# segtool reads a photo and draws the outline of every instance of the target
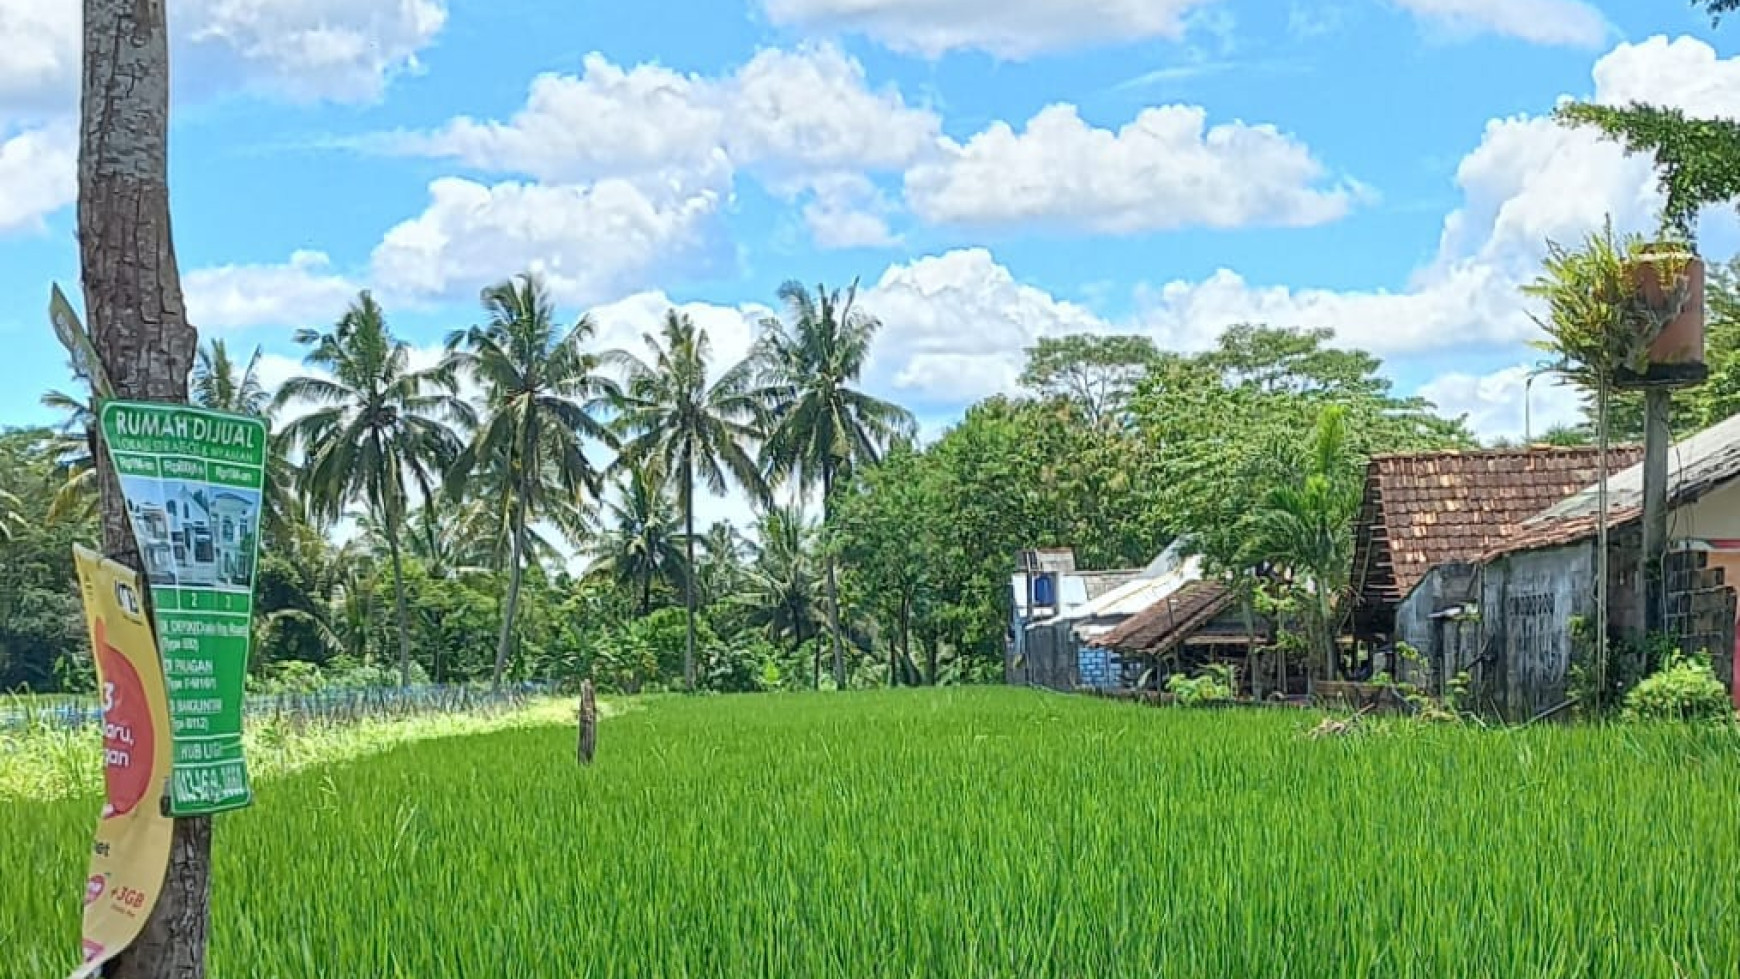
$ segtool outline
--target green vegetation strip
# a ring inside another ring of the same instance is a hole
[[[319,765],[331,764],[382,752],[397,746],[418,741],[574,722],[577,700],[552,698],[532,701],[521,708],[497,711],[370,718],[339,722],[299,721],[293,717],[250,719],[244,737],[250,769],[256,779],[277,777]],[[47,724],[0,731],[0,802],[47,801],[100,794],[102,785],[101,730],[94,726],[72,729]],[[600,704],[601,716],[610,717],[612,705]]]
[[[1739,737],[1732,728],[1545,728],[1516,731],[1395,724],[1363,737],[1310,739],[1311,713],[1165,710],[1004,689],[665,700],[611,721],[594,766],[576,766],[571,728],[535,727],[422,743],[265,782],[254,809],[218,818],[212,927],[213,976],[804,977],[1609,977],[1740,975]],[[0,976],[49,976],[71,965],[91,811],[88,801],[1,805]]]

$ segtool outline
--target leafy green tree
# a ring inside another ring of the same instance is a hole
[[[747,362],[729,368],[717,378],[710,377],[711,343],[707,332],[675,309],[668,311],[659,336],[645,335],[649,362],[622,352],[611,359],[626,371],[623,408],[617,423],[625,434],[620,456],[622,465],[633,466],[652,460],[677,479],[678,502],[684,519],[685,568],[696,567],[694,516],[696,483],[703,483],[715,494],[724,494],[733,482],[759,502],[769,497],[766,484],[751,451],[760,438],[758,402],[752,384],[752,365]],[[697,575],[683,575],[688,632],[684,662],[685,688],[695,689]]]
[[[241,365],[231,357],[224,339],[214,338],[197,351],[190,384],[190,398],[196,405],[213,410],[264,418],[271,405],[272,397],[258,378],[258,368],[262,355],[262,348],[256,347],[246,364]]]
[[[55,433],[55,453],[61,480],[46,518],[50,520],[82,520],[95,514],[99,503],[95,457],[95,415],[89,399],[80,399],[59,390],[50,390],[41,396],[42,405],[60,413],[63,417]]]
[[[483,388],[486,409],[475,436],[453,469],[455,493],[478,470],[492,470],[500,476],[507,511],[510,575],[492,682],[498,686],[506,669],[526,558],[528,529],[541,515],[567,511],[586,496],[602,497],[602,472],[586,454],[588,440],[616,448],[618,439],[600,416],[621,399],[618,386],[601,372],[601,356],[585,348],[597,331],[592,319],[583,316],[568,330],[557,327],[554,304],[541,277],[528,273],[487,288],[482,295],[488,322],[449,335],[447,368],[469,375]]]
[[[637,595],[639,617],[651,614],[655,585],[661,582],[690,594],[686,536],[681,530],[681,520],[661,464],[655,459],[627,471],[620,484],[619,499],[605,501],[604,530],[593,540],[589,549],[594,562],[589,576],[614,582]]]
[[[841,497],[838,509],[839,545],[870,607],[890,639],[888,643],[888,684],[897,686],[903,665],[911,667],[914,618],[925,614],[935,564],[931,555],[932,527],[942,516],[921,455],[904,445],[891,452],[879,465],[863,469]],[[934,648],[928,677],[934,682],[936,671]]]
[[[831,525],[834,489],[858,467],[874,463],[891,442],[915,432],[915,422],[906,410],[856,389],[881,322],[856,306],[857,282],[843,291],[818,286],[814,293],[796,281],[786,283],[779,292],[786,309],[786,320],[767,319],[755,352],[757,396],[767,413],[767,433],[762,448],[762,464],[771,484],[795,483],[801,490],[822,489],[825,525]],[[837,686],[844,688],[846,673],[839,614],[837,562],[830,548],[825,559],[828,629]]]
[[[1348,596],[1353,544],[1352,526],[1362,502],[1364,466],[1349,437],[1346,407],[1332,404],[1321,411],[1307,443],[1301,446],[1296,438],[1279,438],[1268,447],[1269,469],[1281,476],[1271,482],[1259,505],[1240,526],[1249,541],[1247,555],[1285,570],[1290,585],[1304,599],[1297,605],[1308,645],[1323,658],[1326,679],[1338,676],[1336,645],[1343,599]]]
[[[1122,414],[1141,379],[1163,357],[1150,338],[1134,335],[1075,334],[1061,337],[1044,337],[1026,351],[1027,363],[1019,379],[1021,386],[1044,398],[1059,397],[1075,402],[1093,425]]]
[[[391,333],[381,308],[370,292],[363,291],[328,333],[305,328],[294,335],[297,343],[308,348],[303,363],[319,373],[289,379],[277,394],[276,407],[297,403],[314,407],[284,427],[285,445],[304,454],[300,488],[311,513],[326,521],[335,520],[349,503],[361,503],[380,524],[391,551],[402,683],[409,685],[411,664],[409,624],[404,594],[400,536],[409,507],[409,486],[414,485],[426,501],[434,494],[443,474],[460,452],[460,442],[446,421],[468,422],[471,409],[456,397],[457,387],[450,369],[416,371],[409,368],[409,346]]]

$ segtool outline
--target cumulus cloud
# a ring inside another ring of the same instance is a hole
[[[1610,29],[1600,10],[1584,0],[1393,0],[1397,5],[1413,13],[1427,23],[1461,34],[1487,33],[1512,37],[1539,44],[1597,47],[1607,39]]]
[[[390,229],[372,255],[373,278],[384,288],[415,296],[458,298],[502,277],[504,269],[542,272],[559,302],[583,305],[608,300],[650,285],[654,271],[687,261],[705,262],[708,250],[707,223],[720,204],[718,193],[653,194],[627,181],[611,179],[588,185],[546,185],[509,182],[487,185],[459,178],[443,178],[429,184],[430,204],[421,214]]]
[[[1174,105],[1147,109],[1116,132],[1087,125],[1073,105],[1059,104],[1043,109],[1019,132],[999,121],[961,145],[950,144],[941,160],[917,165],[906,177],[906,196],[917,214],[931,222],[982,226],[1033,223],[1117,234],[1165,230],[1194,225],[1224,228],[1249,225],[1303,226],[1325,223],[1343,216],[1363,191],[1351,182],[1330,183],[1325,169],[1305,145],[1270,126],[1231,122],[1208,127],[1206,110],[1198,106]]]
[[[322,327],[337,320],[361,286],[333,269],[329,255],[316,251],[296,251],[284,264],[236,264],[196,269],[183,276],[190,321],[202,329],[233,329],[266,326]]]
[[[0,234],[41,231],[44,217],[76,201],[77,134],[70,123],[56,122],[40,128],[26,130],[0,141]]]
[[[377,98],[394,75],[418,69],[418,54],[431,44],[446,23],[446,0],[178,0],[168,18],[178,75],[200,92],[225,92],[245,88],[294,99],[364,101]],[[0,22],[0,111],[70,113],[76,110],[81,60],[81,18],[79,4],[70,0],[7,0]]]
[[[1187,12],[1210,5],[1215,0],[922,0],[762,0],[763,9],[774,24],[844,30],[864,34],[894,49],[935,58],[953,50],[974,49],[1011,59],[1023,59],[1046,53],[1100,44],[1129,43],[1157,38],[1176,39],[1185,34]]]
[[[1484,441],[1520,441],[1527,437],[1538,438],[1553,427],[1575,425],[1582,420],[1580,395],[1576,388],[1555,375],[1541,375],[1530,382],[1531,367],[1516,366],[1481,375],[1453,371],[1440,376],[1420,387],[1419,394],[1436,405],[1441,413],[1450,417],[1465,416],[1469,427]]]
[[[715,79],[682,74],[651,63],[623,69],[596,52],[585,58],[581,76],[544,75],[533,81],[526,105],[505,121],[481,121],[463,116],[428,134],[401,134],[388,142],[402,151],[455,159],[475,168],[554,181],[681,175],[713,174],[751,167],[774,181],[801,185],[806,178],[846,171],[898,169],[919,156],[936,140],[941,120],[927,108],[909,106],[895,88],[872,89],[860,64],[833,45],[820,44],[793,51],[765,49],[731,75]]]

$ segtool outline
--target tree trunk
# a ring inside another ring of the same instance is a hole
[[[385,527],[393,573],[400,658],[401,687],[409,687],[411,680],[410,666],[411,662],[408,626],[408,614],[402,570],[402,559],[395,521],[389,517]]]
[[[499,689],[506,668],[523,575],[522,558],[524,548],[525,518],[523,501],[516,501],[514,510],[511,542],[510,573],[509,587],[492,678],[492,689]]]
[[[837,561],[832,545],[832,511],[834,474],[832,462],[823,465],[824,525],[829,537],[826,559],[826,579],[829,633],[836,689],[843,690],[846,686],[846,676],[844,656],[841,639],[838,598],[837,573]]]
[[[934,631],[920,641],[926,645],[928,684],[935,687],[938,683],[939,669],[938,656],[939,652],[938,648],[939,640]]]
[[[78,208],[78,236],[86,314],[95,350],[118,398],[184,403],[198,334],[187,320],[172,237],[167,182],[169,71],[164,0],[85,0]],[[209,916],[210,818],[176,820],[164,889],[138,940],[107,967],[107,975],[138,979],[203,977]],[[144,574],[116,476],[102,450],[94,454],[102,502],[103,543],[106,555]]]
[[[685,599],[687,615],[687,629],[684,668],[686,689],[690,694],[696,691],[696,606],[695,583],[696,574],[694,541],[693,468],[692,458],[686,456],[683,464],[685,527],[686,566],[685,573]]]

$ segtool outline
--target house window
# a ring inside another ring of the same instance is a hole
[[[227,544],[233,544],[235,541],[235,524],[231,518],[224,518],[222,522],[222,531],[223,541]]]

